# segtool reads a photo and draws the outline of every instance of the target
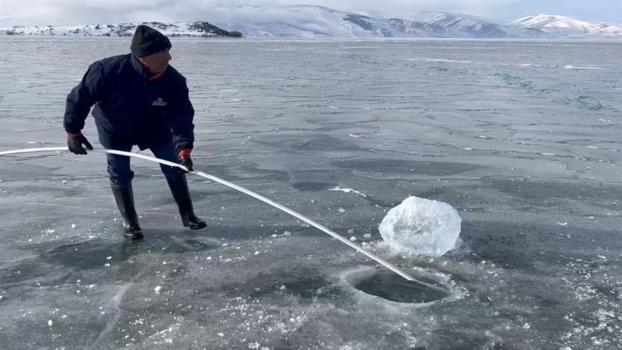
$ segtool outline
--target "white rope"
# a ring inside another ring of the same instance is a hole
[[[26,153],[45,152],[52,152],[56,151],[57,152],[68,151],[67,147],[49,147],[47,148],[34,148],[24,149],[5,151],[0,152],[0,156],[4,156],[9,155]]]
[[[192,171],[190,173],[221,184],[259,200],[292,216],[320,230],[361,253],[402,277],[409,281],[414,281],[433,289],[446,292],[446,290],[437,286],[414,278],[397,267],[372,253],[367,251],[361,247],[322,225],[284,206],[245,188],[215,176],[199,171]],[[114,150],[106,150],[105,153],[112,154],[121,155],[145,160],[166,165],[188,171],[186,167],[182,165],[161,159],[136,153]],[[13,150],[0,152],[0,156],[28,153],[43,152],[57,152],[68,151],[67,147],[49,147],[47,148],[34,148],[17,150]]]

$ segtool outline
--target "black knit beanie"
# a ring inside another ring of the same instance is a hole
[[[134,34],[130,48],[133,55],[137,57],[145,57],[163,51],[172,47],[170,40],[164,35],[156,30],[144,25],[138,25]]]

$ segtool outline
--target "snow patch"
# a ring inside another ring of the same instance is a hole
[[[369,197],[364,193],[351,188],[343,188],[339,186],[337,186],[328,190],[331,191],[338,191],[348,193],[353,193],[359,195],[363,197]]]
[[[456,60],[452,59],[434,58],[426,58],[425,61],[428,62],[436,62],[451,63],[455,63],[468,64],[472,63],[472,61],[466,60]]]
[[[564,69],[575,70],[601,70],[602,68],[594,66],[580,66],[566,65],[565,64]]]

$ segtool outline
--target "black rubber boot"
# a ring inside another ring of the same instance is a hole
[[[123,218],[123,222],[124,236],[130,240],[137,240],[143,238],[143,234],[138,222],[138,218],[135,210],[133,193],[131,184],[127,186],[122,186],[115,184],[111,184],[112,191],[114,195],[117,206]]]
[[[166,178],[174,198],[178,205],[181,218],[183,225],[193,230],[197,230],[207,227],[206,223],[197,217],[194,213],[191,199],[185,175],[181,175],[176,179],[170,180],[172,179]]]

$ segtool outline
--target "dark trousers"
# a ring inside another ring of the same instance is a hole
[[[111,183],[121,186],[126,186],[130,184],[134,176],[134,174],[130,167],[130,157],[119,155],[107,154],[107,169]],[[155,157],[158,158],[176,163],[178,163],[178,161],[173,145],[169,143],[164,145],[156,146],[149,148]],[[184,175],[179,169],[161,164],[160,166],[163,173],[167,179],[174,180]],[[132,148],[132,145],[124,145],[123,147],[119,147],[115,150],[130,152]]]

